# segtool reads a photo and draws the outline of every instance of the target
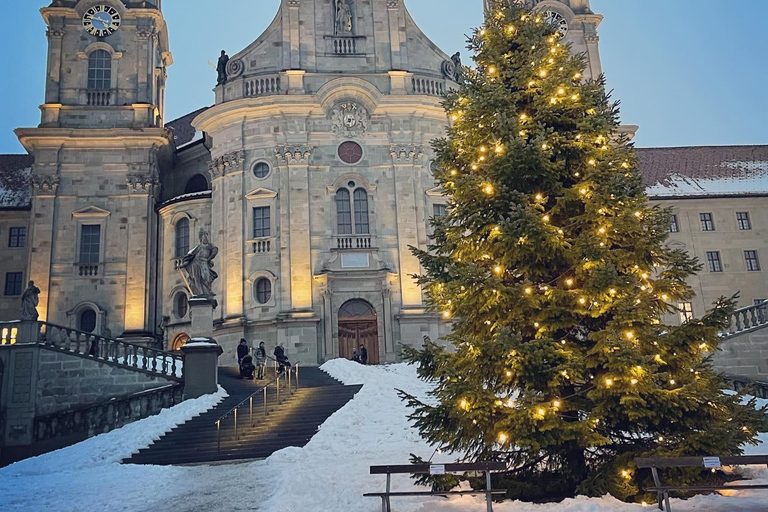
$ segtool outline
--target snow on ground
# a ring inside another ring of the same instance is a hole
[[[179,405],[159,415],[65,449],[22,462],[0,470],[0,509],[11,511],[35,511],[53,509],[58,512],[107,511],[153,512],[171,509],[177,512],[241,511],[286,512],[380,512],[380,500],[362,497],[363,493],[384,491],[385,476],[368,474],[369,465],[408,463],[410,452],[428,459],[433,452],[409,425],[406,416],[408,411],[395,390],[402,389],[425,399],[429,387],[417,379],[414,368],[403,364],[384,366],[364,366],[345,360],[335,360],[324,364],[323,369],[346,384],[364,384],[353,400],[327,420],[313,439],[303,448],[289,448],[276,453],[265,461],[211,466],[172,467],[120,465],[118,460],[143,447],[169,427],[205,410],[222,399],[222,393]],[[496,512],[634,512],[653,510],[639,505],[628,505],[610,498],[596,499],[578,498],[557,504],[537,505],[512,502],[493,505]],[[673,502],[674,512],[762,512],[766,510],[767,493],[753,492],[733,497],[711,496]],[[393,508],[398,512],[485,512],[485,503],[479,496],[448,499],[393,498]],[[406,490],[412,487],[411,479],[402,476],[393,479],[393,490]],[[750,475],[768,484],[768,470],[750,468]],[[433,462],[448,462],[451,458],[437,454]],[[748,449],[750,453],[767,453],[764,447]],[[761,439],[768,442],[768,433]]]

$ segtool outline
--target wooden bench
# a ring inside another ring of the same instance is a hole
[[[671,512],[669,493],[672,491],[698,493],[712,492],[728,490],[768,490],[768,485],[755,484],[751,485],[727,486],[723,485],[701,486],[666,486],[662,485],[659,475],[658,469],[671,468],[699,467],[716,469],[725,466],[760,465],[768,465],[768,455],[760,455],[756,456],[695,457],[659,458],[636,458],[637,469],[651,469],[655,487],[646,490],[657,492],[659,510],[665,510],[664,505],[666,505],[666,511]]]
[[[506,494],[506,490],[491,490],[491,473],[506,471],[507,467],[505,463],[487,462],[485,463],[463,463],[398,465],[370,466],[370,474],[387,474],[386,491],[382,493],[366,493],[363,497],[377,497],[382,499],[382,512],[391,512],[390,497],[419,496],[437,496],[446,497],[456,495],[486,495],[487,512],[492,512],[492,496]],[[391,492],[391,474],[410,474],[414,475],[421,474],[437,475],[470,472],[484,472],[486,476],[486,490],[468,491],[435,492],[425,491]]]

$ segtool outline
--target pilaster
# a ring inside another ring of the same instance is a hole
[[[51,22],[46,34],[48,38],[49,45],[47,69],[47,79],[45,95],[45,103],[58,103],[60,100],[60,82],[63,38],[65,33],[63,23],[57,22]]]
[[[40,321],[47,321],[50,305],[51,264],[52,260],[54,224],[56,217],[56,208],[59,179],[58,175],[35,173],[32,178],[33,194],[31,217],[34,221],[30,223],[30,234],[29,238],[30,248],[29,275],[27,280],[34,280],[41,290],[38,309]]]

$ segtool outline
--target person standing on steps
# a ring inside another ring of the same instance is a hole
[[[274,355],[279,365],[278,373],[281,374],[285,371],[286,368],[290,368],[291,365],[287,357],[286,357],[284,349],[280,343],[274,348]]]
[[[262,380],[264,377],[266,361],[266,351],[264,342],[260,342],[259,346],[254,350],[256,360],[257,372],[257,379]]]
[[[240,342],[237,349],[238,366],[240,366],[244,357],[249,353],[247,342],[244,338],[241,338]]]
[[[364,345],[360,344],[359,355],[359,362],[364,365],[367,365],[368,357],[367,349],[366,349]]]

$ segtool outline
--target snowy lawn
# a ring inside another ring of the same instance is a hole
[[[406,365],[364,366],[345,360],[333,360],[322,368],[347,384],[364,384],[363,388],[353,400],[324,423],[319,432],[304,448],[289,448],[276,453],[264,461],[213,466],[169,467],[119,465],[120,459],[143,447],[170,427],[207,409],[223,397],[222,393],[182,404],[159,415],[62,450],[22,462],[0,470],[0,509],[12,511],[35,511],[52,509],[58,512],[141,511],[173,510],[179,512],[237,511],[252,510],[271,512],[379,512],[380,500],[362,497],[363,493],[384,491],[385,477],[368,475],[369,465],[408,463],[410,452],[429,458],[432,451],[409,426],[406,419],[407,409],[397,396],[395,389],[402,389],[424,398],[429,387],[416,379],[415,369]],[[673,502],[674,512],[761,512],[767,509],[768,492],[745,492],[733,497],[711,496]],[[493,505],[496,512],[630,512],[653,510],[637,505],[626,505],[610,498],[594,499],[580,498],[553,505],[506,503]],[[486,512],[482,497],[465,497],[448,500],[393,499],[393,509],[398,512]],[[406,490],[413,487],[409,477],[393,478],[393,490]],[[750,475],[768,484],[768,470],[750,469]],[[748,449],[750,453],[768,453],[766,446]],[[437,455],[434,462],[448,462],[448,457]]]

